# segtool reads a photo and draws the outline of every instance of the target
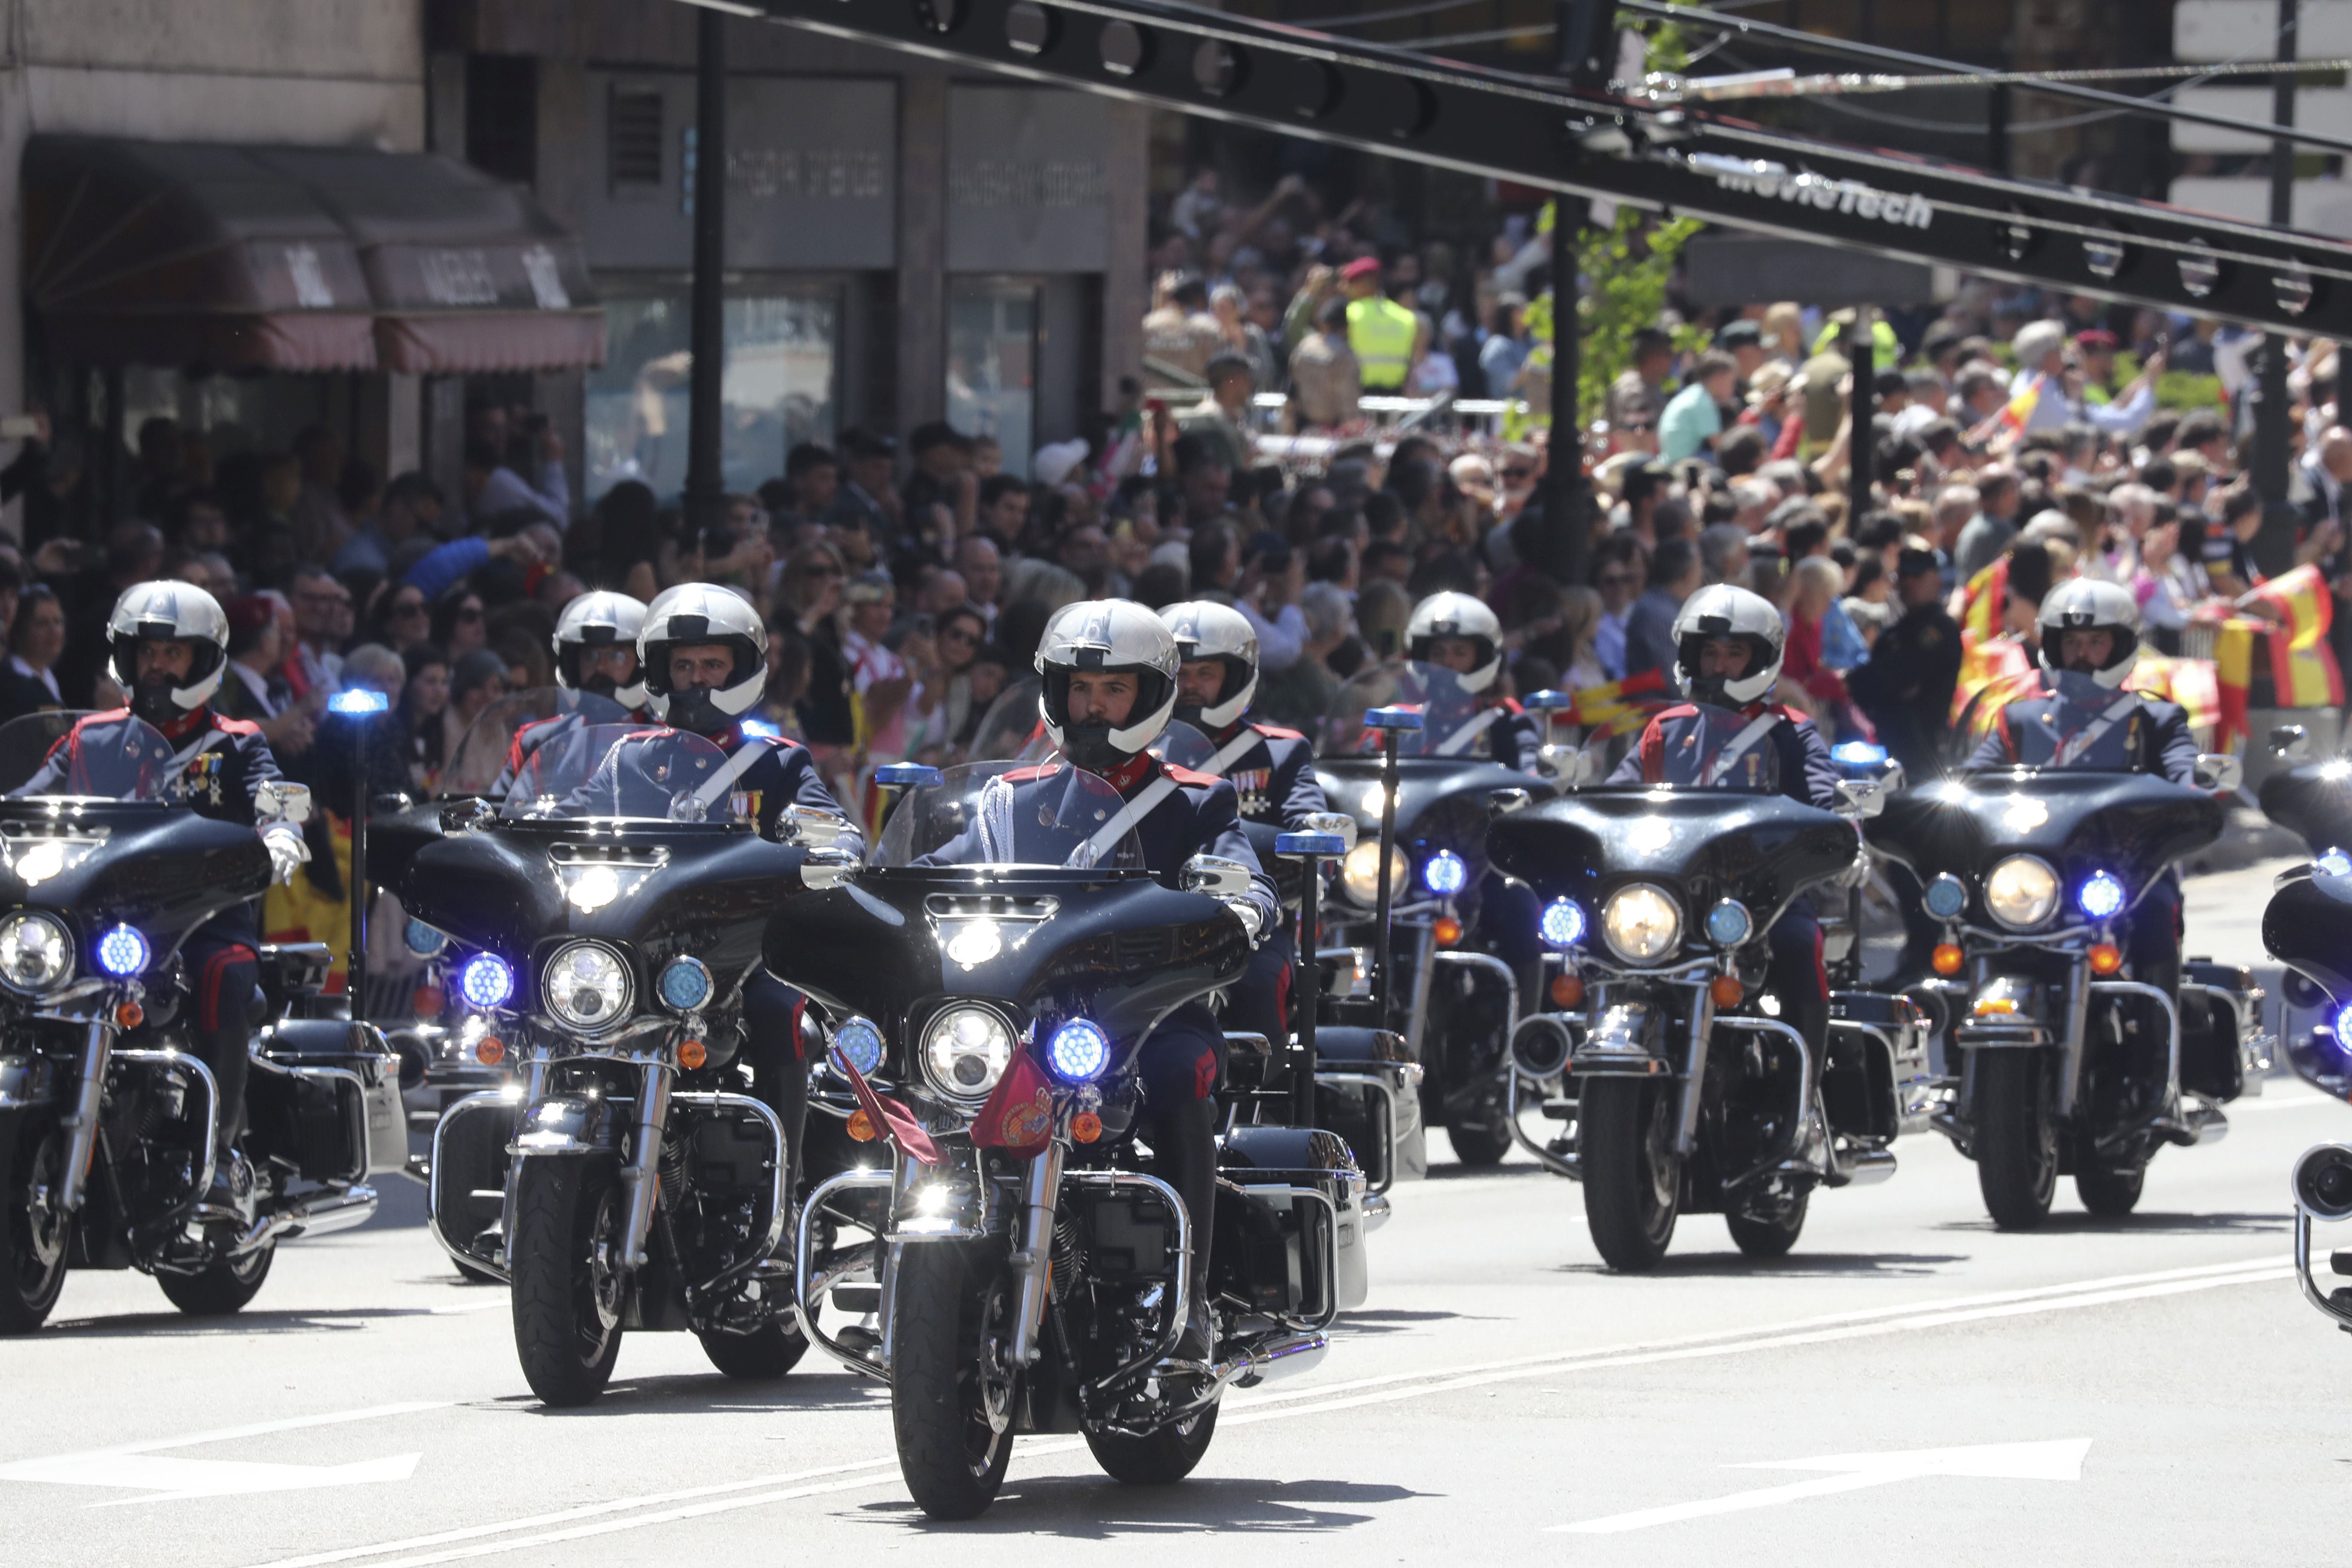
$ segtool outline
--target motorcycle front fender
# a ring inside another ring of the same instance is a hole
[[[527,1108],[518,1121],[509,1152],[515,1157],[617,1153],[621,1126],[602,1098],[579,1094],[545,1097]]]

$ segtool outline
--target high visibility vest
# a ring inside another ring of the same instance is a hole
[[[1418,331],[1417,317],[1408,308],[1390,300],[1375,297],[1350,301],[1347,312],[1349,345],[1359,363],[1361,384],[1366,392],[1400,392],[1405,384]]]

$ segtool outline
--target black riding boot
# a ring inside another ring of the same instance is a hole
[[[1152,1142],[1162,1178],[1174,1187],[1183,1201],[1192,1229],[1189,1293],[1185,1304],[1186,1328],[1174,1354],[1179,1359],[1207,1363],[1213,1357],[1216,1337],[1208,1305],[1213,1293],[1209,1274],[1213,1237],[1216,1166],[1215,1132],[1219,1112],[1214,1100],[1188,1100],[1160,1110],[1153,1125]]]

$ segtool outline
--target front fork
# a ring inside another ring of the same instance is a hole
[[[624,1224],[624,1256],[630,1268],[643,1268],[650,1261],[646,1247],[657,1194],[664,1129],[673,1074],[667,1064],[651,1063],[642,1068],[629,1160],[620,1174],[629,1198]]]
[[[60,1207],[68,1212],[78,1211],[83,1201],[96,1149],[105,1082],[114,1035],[110,1025],[94,1021],[89,1026],[80,1062],[73,1110],[61,1124],[69,1132],[65,1171],[59,1196]]]

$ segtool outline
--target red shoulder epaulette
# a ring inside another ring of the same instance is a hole
[[[1306,740],[1305,734],[1295,730],[1266,723],[1252,722],[1250,727],[1264,737],[1270,738]]]
[[[257,723],[248,721],[231,718],[214,713],[214,721],[217,729],[224,733],[237,735],[258,735],[262,732]]]
[[[1060,763],[1036,764],[1009,771],[999,776],[1011,783],[1033,782],[1051,775],[1060,770]]]
[[[1162,770],[1180,784],[1199,787],[1212,786],[1225,782],[1217,775],[1203,773],[1178,764],[1162,762]]]
[[[1792,723],[1809,725],[1813,722],[1811,717],[1801,713],[1783,704],[1769,705],[1769,710],[1783,720]]]
[[[1698,712],[1695,704],[1683,704],[1663,710],[1653,716],[1650,725],[1656,726],[1669,721],[1694,716]]]

